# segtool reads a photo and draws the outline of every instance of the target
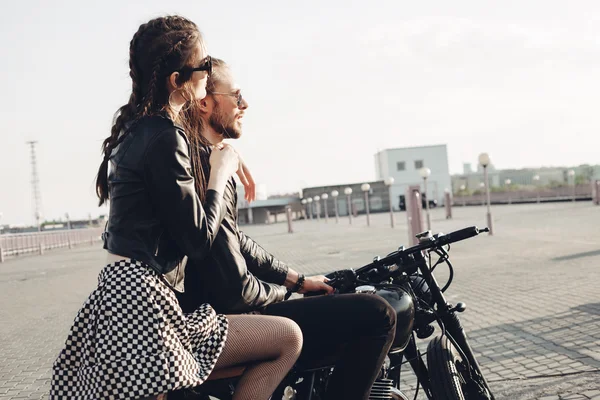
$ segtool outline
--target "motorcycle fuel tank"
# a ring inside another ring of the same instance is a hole
[[[407,345],[411,336],[415,315],[415,308],[413,299],[410,294],[401,288],[376,289],[376,294],[384,299],[395,309],[397,318],[395,338],[392,347],[390,351],[396,352],[399,351],[403,351]]]

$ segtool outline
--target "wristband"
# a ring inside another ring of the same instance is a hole
[[[296,283],[292,289],[290,290],[293,292],[297,292],[303,288],[305,280],[305,278],[304,274],[299,274],[298,277],[298,279]]]

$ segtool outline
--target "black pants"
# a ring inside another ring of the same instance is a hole
[[[303,332],[304,346],[298,362],[302,367],[314,367],[333,362],[335,366],[327,391],[326,399],[363,400],[368,399],[371,387],[379,372],[394,338],[396,322],[395,310],[381,297],[365,294],[344,294],[297,299],[270,305],[265,308],[264,314],[287,317],[295,321]]]

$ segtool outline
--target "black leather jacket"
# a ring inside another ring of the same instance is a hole
[[[211,249],[224,215],[224,204],[222,196],[212,189],[207,192],[204,207],[200,202],[195,190],[192,174],[188,139],[183,130],[166,117],[154,116],[141,119],[110,156],[108,179],[109,183],[110,209],[107,227],[103,235],[104,247],[111,253],[135,259],[144,262],[161,274],[165,274],[168,281],[175,287],[182,287],[185,262],[185,256],[195,260],[202,260]]]
[[[235,179],[231,178],[223,195],[226,209],[226,213],[209,255],[200,262],[190,260],[186,266],[185,279],[185,295],[178,295],[184,311],[191,311],[203,303],[210,303],[218,313],[240,313],[258,310],[267,305],[285,300],[288,290],[283,286],[288,272],[288,267],[239,230],[237,220],[237,196]],[[203,169],[209,169],[208,163],[204,163]]]

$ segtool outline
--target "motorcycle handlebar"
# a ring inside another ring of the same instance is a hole
[[[470,226],[472,227],[465,228],[449,233],[423,240],[422,242],[406,249],[396,251],[390,254],[386,257],[360,268],[356,272],[357,274],[362,273],[380,265],[392,264],[398,259],[421,251],[433,248],[439,248],[446,245],[473,237],[484,232],[490,232],[488,227],[480,229],[476,226]]]
[[[489,232],[489,228],[480,229],[475,226],[461,229],[439,237],[436,246],[441,246],[460,241],[476,236],[480,233],[485,232]]]

